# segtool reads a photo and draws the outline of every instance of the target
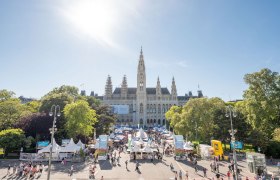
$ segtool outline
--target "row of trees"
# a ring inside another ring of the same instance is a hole
[[[166,114],[166,118],[176,133],[184,135],[194,140],[197,132],[198,136],[198,140],[209,143],[210,139],[218,139],[225,143],[230,141],[230,136],[228,131],[230,128],[230,119],[225,116],[226,112],[226,106],[233,106],[238,116],[233,118],[234,129],[237,129],[236,138],[241,141],[252,144],[256,147],[260,147],[263,152],[267,152],[276,156],[280,156],[279,152],[272,152],[277,150],[275,143],[279,148],[280,136],[280,78],[279,74],[268,69],[262,69],[261,71],[245,75],[244,80],[248,87],[244,92],[243,99],[242,101],[234,102],[225,102],[219,98],[208,98],[190,99],[183,107],[173,106]]]
[[[56,126],[58,130],[55,135],[56,140],[61,141],[61,139],[73,137],[77,139],[88,140],[89,137],[93,137],[94,128],[97,134],[109,133],[111,126],[115,123],[116,117],[111,111],[110,107],[102,104],[95,97],[89,96],[83,96],[78,93],[78,88],[71,86],[60,86],[62,87],[55,88],[44,96],[39,100],[35,100],[22,105],[20,99],[15,97],[15,93],[7,90],[0,90],[0,147],[4,148],[9,151],[14,150],[19,150],[17,146],[23,146],[27,147],[31,144],[26,142],[31,142],[35,147],[35,142],[41,140],[50,140],[49,128],[51,128],[53,119],[49,114],[52,105],[59,105],[61,110],[61,115],[56,122]],[[1,132],[4,132],[9,129],[9,134],[17,134],[20,129],[28,139],[21,139],[22,141],[16,146],[10,146],[11,148],[1,145],[5,144],[6,138],[1,138]]]

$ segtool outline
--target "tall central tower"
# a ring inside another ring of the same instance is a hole
[[[146,77],[144,59],[143,55],[142,46],[141,48],[140,55],[138,64],[137,77],[137,91],[136,110],[136,123],[142,125],[146,125],[146,118],[145,120],[146,114],[146,102],[147,98],[146,93]]]

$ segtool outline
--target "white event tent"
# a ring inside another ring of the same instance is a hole
[[[147,139],[148,137],[146,132],[143,132],[145,131],[141,128],[136,134],[136,137],[144,139]]]
[[[78,152],[81,148],[81,147],[75,144],[72,138],[71,139],[67,146],[61,148],[60,153],[73,153]]]
[[[54,138],[53,140],[53,145],[52,152],[55,153],[59,153],[61,149],[61,145],[60,147],[56,142]],[[45,153],[50,153],[51,142],[49,145],[38,151],[38,154]]]
[[[85,149],[85,144],[82,143],[80,139],[76,145],[83,149]]]

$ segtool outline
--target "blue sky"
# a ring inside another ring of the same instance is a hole
[[[107,76],[111,74],[114,87],[118,87],[121,83],[123,75],[127,75],[129,87],[136,87],[136,73],[140,47],[143,46],[147,78],[147,86],[155,87],[159,75],[162,87],[171,87],[172,75],[175,78],[179,96],[191,90],[195,95],[199,85],[205,95],[209,97],[220,97],[225,100],[242,98],[243,92],[247,87],[243,80],[244,74],[258,71],[264,67],[279,72],[280,68],[280,34],[280,1],[276,0],[267,1],[255,0],[237,0],[233,1],[215,0],[211,1],[205,0],[157,0],[153,1],[145,0],[132,1],[120,0],[86,0],[75,1],[71,0],[36,0],[16,1],[2,0],[0,5],[0,88],[14,91],[18,96],[22,95],[29,97],[39,98],[55,87],[65,84],[76,86],[89,92],[93,90],[100,95],[104,94],[104,89]]]

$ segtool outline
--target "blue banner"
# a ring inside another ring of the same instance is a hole
[[[234,146],[235,144],[235,149],[243,149],[243,143],[239,141],[235,141]],[[233,144],[231,141],[230,146],[230,148],[233,149]]]
[[[49,145],[49,141],[41,141],[37,142],[37,149],[41,149]]]

